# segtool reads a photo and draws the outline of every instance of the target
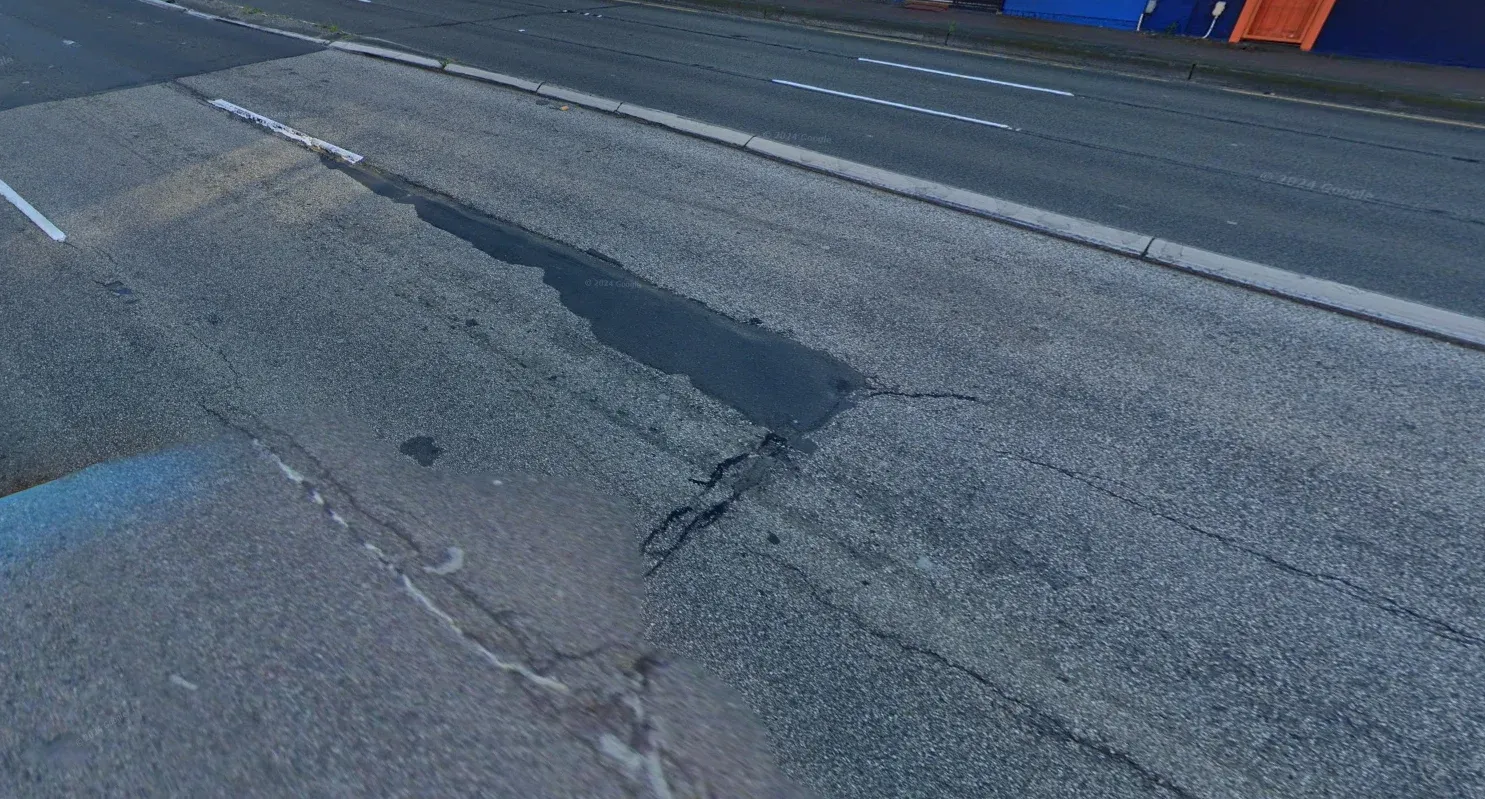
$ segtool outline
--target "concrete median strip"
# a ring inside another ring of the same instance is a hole
[[[1124,231],[1076,218],[1041,210],[957,188],[842,159],[755,136],[745,148],[783,161],[879,188],[916,199],[924,200],[1083,243],[1139,257],[1153,241],[1153,237]]]
[[[559,86],[437,60],[388,48],[339,41],[329,44],[331,48],[408,64],[524,91],[592,109],[636,119],[699,138],[738,147],[763,156],[857,183],[1121,254],[1305,304],[1485,351],[1485,320],[1327,280],[1316,278],[997,198],[855,162],[662,111],[602,97]],[[263,26],[248,25],[260,30],[318,42],[302,35]],[[180,8],[159,0],[140,0],[152,5]],[[243,24],[239,21],[212,17],[228,23]]]
[[[304,34],[252,23],[246,21],[203,12],[185,7],[174,2],[166,2],[166,0],[139,0],[146,4],[165,9],[184,12],[189,16],[210,21],[217,21],[322,45],[328,45],[332,42],[327,39],[310,36]]]
[[[684,117],[670,113],[628,103],[623,103],[617,108],[617,113],[698,137],[744,148],[754,137],[750,134]]]
[[[541,86],[541,82],[531,81],[449,62],[444,68],[446,72],[468,78],[506,86],[533,93],[537,92]]]
[[[622,103],[559,86],[543,83],[537,91],[539,95],[606,112],[616,112]]]
[[[1151,245],[1143,259],[1281,297],[1479,349],[1485,349],[1485,320],[1369,291],[1352,286],[1296,273],[1163,240],[1157,239]]]
[[[396,50],[357,43],[344,41],[337,41],[330,44],[331,48],[409,64],[432,69],[443,69],[443,64],[438,60]]]
[[[331,40],[288,31],[281,30],[240,20],[224,17],[213,17],[214,19],[237,26],[285,36],[296,39],[322,45],[331,45]]]

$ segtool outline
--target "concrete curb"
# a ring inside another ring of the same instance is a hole
[[[620,108],[621,102],[584,93],[579,91],[545,83],[541,83],[536,92],[539,95],[610,113],[616,112]]]
[[[1044,233],[1128,255],[1141,256],[1154,239],[1149,236],[1127,232],[1088,221],[1022,205],[957,188],[846,160],[766,139],[754,137],[745,148],[783,161],[913,198],[955,208]]]
[[[1369,291],[1345,284],[1304,275],[1163,240],[1156,239],[1142,259],[1294,301],[1479,349],[1485,349],[1485,320]]]
[[[399,62],[519,90],[654,124],[680,133],[733,146],[786,163],[911,198],[979,216],[1293,301],[1476,349],[1485,350],[1485,320],[1319,278],[1304,275],[1024,205],[812,151],[662,111],[601,97],[563,87],[441,61],[387,48],[337,41],[330,48]],[[262,26],[247,26],[304,40],[310,37]],[[159,0],[140,0],[149,4],[182,10],[179,6]],[[200,16],[234,24],[246,23],[196,12]]]
[[[739,131],[691,119],[670,113],[628,103],[621,103],[616,113],[634,118],[701,138],[708,139],[733,146],[744,147],[755,137]]]
[[[322,45],[331,45],[331,40],[277,29],[240,20],[224,17],[217,17],[212,18],[229,24],[285,36]]]
[[[362,44],[354,42],[338,41],[329,44],[331,48],[409,64],[436,70],[442,70],[444,65],[438,60],[391,49]]]
[[[241,27],[248,28],[322,45],[331,45],[331,40],[262,25],[252,23],[242,20],[207,13],[165,0],[139,0],[145,3],[156,7],[185,13],[190,16],[211,21],[217,21]]]
[[[532,93],[536,93],[541,88],[541,83],[504,75],[458,64],[450,63],[443,68],[446,72],[468,78],[501,85]]]

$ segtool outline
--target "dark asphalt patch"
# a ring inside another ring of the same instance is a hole
[[[427,467],[431,466],[444,451],[434,443],[434,439],[428,436],[417,436],[409,439],[399,446],[399,452],[415,460],[420,466]]]
[[[755,423],[807,448],[798,436],[818,429],[852,403],[852,396],[866,386],[866,378],[841,360],[753,324],[736,321],[694,300],[656,286],[623,269],[617,261],[595,251],[582,251],[376,170],[323,155],[324,164],[347,174],[383,198],[413,206],[421,219],[464,240],[499,261],[542,269],[545,283],[558,291],[565,308],[590,322],[594,335],[604,344],[665,373],[685,375],[698,390],[738,410]]]

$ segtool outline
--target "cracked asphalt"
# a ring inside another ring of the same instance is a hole
[[[646,643],[702,664],[752,707],[785,774],[818,796],[1485,796],[1485,542],[1485,356],[879,193],[636,123],[470,82],[336,52],[316,52],[0,111],[0,176],[69,234],[57,245],[8,210],[0,215],[0,494],[115,457],[243,435],[261,440],[385,551],[430,566],[456,547],[471,564],[491,563],[492,544],[407,487],[417,476],[524,475],[581,484],[618,508],[614,543],[646,582]],[[268,505],[260,544],[210,520],[132,545],[99,538],[42,583],[0,584],[9,607],[24,589],[40,609],[6,620],[5,663],[32,702],[4,739],[6,785],[65,795],[147,784],[159,751],[230,760],[241,728],[213,727],[214,745],[184,750],[189,720],[166,687],[173,650],[124,649],[124,667],[92,670],[58,626],[65,617],[152,634],[140,618],[168,618],[170,591],[126,612],[150,575],[188,588],[217,581],[242,603],[293,609],[317,562],[335,568],[313,596],[336,617],[396,618],[398,683],[441,689],[447,718],[500,740],[487,720],[521,692],[434,643],[440,621],[347,564],[375,567],[307,501],[290,507],[262,499],[293,487],[265,476],[231,484]],[[441,209],[495,221],[601,261],[698,316],[658,314],[625,325],[708,324],[775,337],[862,377],[826,421],[800,434],[697,376],[693,360],[659,368],[601,331],[608,308],[626,304],[624,284],[576,305],[541,269],[430,222],[299,147],[205,105],[217,96],[366,156],[368,165],[436,197]],[[535,546],[521,568],[474,574],[438,596],[488,646],[552,667],[601,645],[579,632],[544,648],[527,640],[566,608],[545,592],[570,564]],[[409,741],[388,723],[346,714],[306,728],[302,751],[328,755],[239,763],[247,790],[289,794],[318,765],[351,775],[369,750],[402,753],[374,773],[395,793],[454,762],[471,735]],[[292,613],[231,614],[213,605],[211,625],[241,638],[249,656],[272,664],[270,626]],[[68,732],[66,709],[103,695],[126,704],[119,735]],[[363,627],[321,620],[311,631],[340,661],[374,669]],[[180,674],[214,702],[264,689],[258,672],[234,661],[207,680]],[[368,737],[344,754],[332,742],[346,728]],[[70,662],[67,680],[19,663]],[[592,579],[572,599],[604,605]],[[319,682],[316,708],[346,700]]]

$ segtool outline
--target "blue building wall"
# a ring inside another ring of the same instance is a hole
[[[1338,0],[1315,43],[1314,51],[1344,55],[1485,68],[1485,0]]]
[[[1004,14],[1112,28],[1134,30],[1147,0],[1005,0]],[[1211,22],[1211,13],[1217,0],[1159,0],[1156,10],[1144,20],[1143,31],[1195,36],[1203,36]],[[1230,0],[1212,35],[1214,39],[1225,39],[1231,32],[1241,11],[1243,0]]]
[[[1144,22],[1143,31],[1200,37],[1206,34],[1212,20],[1211,14],[1218,0],[1158,0],[1157,8]],[[1211,34],[1213,40],[1226,40],[1231,33],[1244,5],[1243,0],[1230,0]]]
[[[1006,0],[1003,9],[1004,14],[1113,28],[1133,30],[1147,0]]]
[[[1485,68],[1485,0],[1337,0],[1313,50],[1320,53]],[[1134,29],[1147,0],[1005,0],[1004,14],[1129,30]],[[1206,35],[1216,0],[1159,0],[1156,9],[1144,22],[1144,31],[1193,36]],[[1231,0],[1212,32],[1211,38],[1220,41],[1229,38],[1246,0]]]

